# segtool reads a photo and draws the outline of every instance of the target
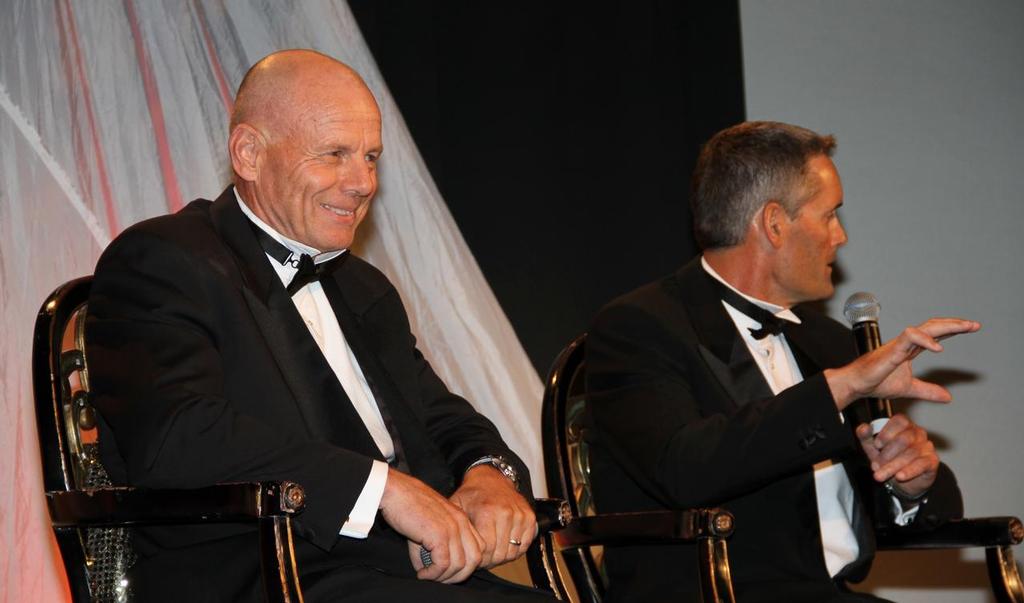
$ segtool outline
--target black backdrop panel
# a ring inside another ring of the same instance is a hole
[[[611,298],[670,272],[694,255],[688,200],[689,178],[699,147],[713,132],[744,119],[738,3],[734,0],[693,3],[652,0],[571,4],[555,2],[457,2],[437,0],[350,0],[351,6],[390,89],[460,229],[538,371],[543,375],[561,347],[586,327],[596,311]]]

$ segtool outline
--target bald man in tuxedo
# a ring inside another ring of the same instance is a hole
[[[291,480],[304,486],[308,506],[294,521],[299,570],[306,601],[384,602],[404,599],[457,602],[550,600],[545,594],[501,581],[482,570],[523,555],[536,533],[527,470],[490,422],[444,386],[417,348],[399,294],[383,274],[348,250],[377,190],[377,165],[382,153],[380,110],[361,77],[342,63],[313,51],[278,52],[260,61],[246,75],[237,94],[227,145],[235,182],[216,201],[196,200],[178,213],[138,223],[118,237],[100,258],[90,299],[87,338],[95,404],[101,415],[101,455],[116,482],[146,487],[189,488],[231,481]],[[255,528],[239,525],[140,529],[131,587],[142,601],[260,601]]]

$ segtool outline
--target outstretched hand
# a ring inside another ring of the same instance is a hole
[[[450,498],[451,502],[466,512],[483,541],[481,567],[489,568],[516,559],[526,551],[537,532],[535,513],[523,496],[517,492],[513,483],[499,471],[489,465],[480,465],[471,469],[465,474],[462,484]]]
[[[912,371],[912,360],[925,349],[939,354],[944,348],[938,341],[954,335],[974,332],[980,329],[980,323],[973,321],[954,318],[933,318],[916,327],[908,327],[896,338],[845,366],[825,371],[825,376],[840,411],[856,399],[866,397],[889,398],[910,398],[943,403],[953,400],[950,393],[942,386],[915,378]]]

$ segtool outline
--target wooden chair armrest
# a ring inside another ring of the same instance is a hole
[[[605,514],[574,518],[563,528],[555,532],[554,536],[561,548],[568,548],[601,545],[615,546],[619,545],[694,542],[701,538],[726,538],[732,534],[734,525],[733,515],[727,511],[716,508]]]
[[[273,517],[291,516],[301,511],[305,503],[305,495],[301,486],[292,482],[253,482],[222,484],[196,489],[151,489],[128,487],[107,487],[85,490],[47,492],[46,497],[52,523],[55,528],[90,527],[249,521]]]
[[[559,530],[565,527],[572,520],[572,513],[569,505],[564,499],[546,498],[537,498],[534,502],[534,506],[538,528],[538,533],[545,533]]]
[[[932,528],[925,528],[913,526],[903,527],[894,526],[877,529],[876,534],[878,548],[882,550],[959,548],[1016,545],[1024,541],[1024,525],[1017,517],[989,517],[981,518],[951,520]]]

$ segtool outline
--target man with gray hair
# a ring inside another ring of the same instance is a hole
[[[880,348],[859,358],[849,329],[798,304],[832,296],[832,265],[847,236],[836,213],[843,202],[842,184],[831,158],[836,140],[799,127],[775,122],[746,122],[719,132],[703,147],[694,175],[692,205],[696,239],[704,253],[673,274],[610,302],[596,318],[587,343],[588,437],[592,442],[591,465],[596,504],[603,513],[719,505],[735,514],[738,528],[729,543],[732,578],[740,603],[879,601],[873,596],[850,592],[846,582],[864,579],[873,555],[872,523],[922,524],[961,515],[963,505],[952,473],[940,462],[926,432],[902,414],[896,415],[875,435],[849,405],[863,397],[951,400],[948,390],[913,377],[910,361],[923,350],[941,352],[939,338],[979,330],[977,322],[951,318],[932,319],[908,329]],[[606,551],[611,601],[685,600],[697,596],[697,573],[678,570],[695,566],[695,548],[682,544],[673,548],[640,546]]]

